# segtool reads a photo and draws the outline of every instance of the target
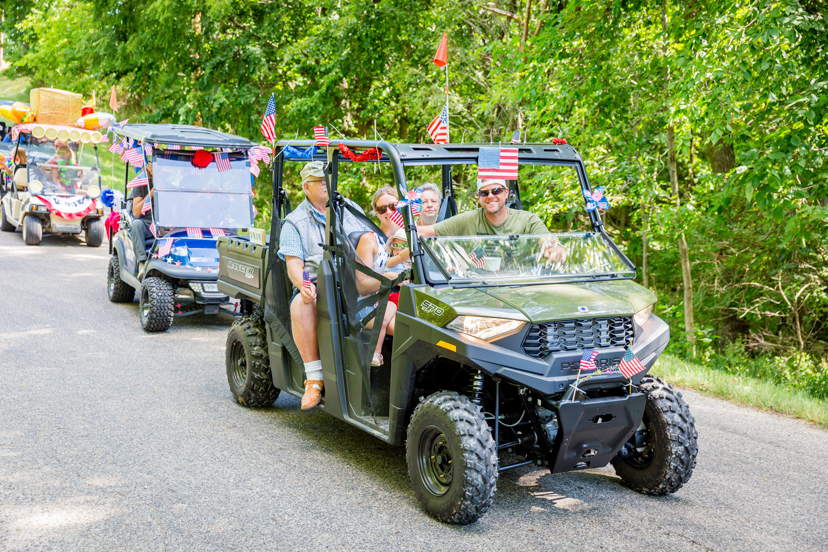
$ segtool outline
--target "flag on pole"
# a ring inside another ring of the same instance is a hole
[[[270,142],[275,142],[275,99],[272,93],[268,102],[261,126],[261,131],[265,138]]]
[[[258,162],[254,162],[256,163],[251,163],[250,167],[250,171],[253,175],[254,177],[258,177],[260,173],[260,170],[258,166]]]
[[[169,145],[168,144],[167,149],[172,150],[181,150],[181,145]]]
[[[143,151],[137,147],[131,147],[133,148],[126,149],[121,156],[121,160],[126,162],[135,167],[142,168],[144,165],[144,158]]]
[[[401,228],[404,226],[404,220],[402,215],[399,210],[398,211],[396,207],[391,210],[389,217],[391,222],[397,226]],[[398,204],[400,207],[404,204]]]
[[[162,240],[159,246],[158,252],[159,258],[168,256],[170,254],[173,243],[173,239],[166,239]]]
[[[315,137],[316,145],[320,147],[327,147],[329,144],[329,140],[327,127],[323,126],[317,126],[313,128]]]
[[[302,287],[308,291],[308,292],[312,292],[310,274],[308,270],[303,270],[303,278]]]
[[[592,349],[584,349],[581,359],[580,358],[579,370],[595,370],[597,366],[594,361],[598,353],[598,352]]]
[[[509,147],[479,147],[478,170],[478,179],[494,179],[517,180],[518,176],[518,149]]]
[[[121,143],[117,141],[113,141],[113,144],[107,150],[113,153],[122,154],[124,149]]]
[[[231,165],[228,153],[221,153],[215,152],[213,155],[218,171],[219,172],[223,172],[231,170]]]
[[[519,144],[520,142],[520,134],[521,134],[520,130],[516,130],[513,134],[513,135],[511,139],[511,143],[515,144]]]
[[[434,142],[439,145],[448,143],[448,106],[446,105],[428,127],[427,132]]]
[[[145,171],[140,172],[126,187],[130,189],[149,185],[148,177]]]
[[[152,209],[152,203],[151,198],[147,197],[143,205],[141,211],[141,215],[143,216],[144,215]]]
[[[223,229],[215,228],[211,228],[209,229],[213,237],[226,237],[226,233]]]
[[[187,234],[189,238],[193,238],[202,239],[203,237],[202,231],[201,228],[187,227],[186,230]]]
[[[153,237],[157,237],[156,232],[156,227],[154,222],[151,222],[149,229]]]
[[[447,35],[448,34],[444,33],[441,40],[433,60],[436,65],[441,68],[447,64]]]
[[[625,353],[621,361],[618,366],[620,371],[625,377],[630,378],[634,375],[646,369],[644,365],[643,365],[632,351],[628,349]]]
[[[117,112],[118,108],[118,105],[116,96],[115,85],[113,85],[111,89],[111,93],[109,103],[110,108],[114,111],[112,112]]]
[[[474,267],[480,269],[484,269],[484,263],[485,255],[478,258],[475,252],[471,252],[468,256]]]

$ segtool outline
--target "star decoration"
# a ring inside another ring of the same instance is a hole
[[[201,267],[197,266],[196,265],[195,269],[198,273],[199,272],[201,271]]]
[[[211,268],[207,268],[207,272],[210,273],[214,272],[213,271],[213,269]]]
[[[153,260],[154,259],[158,259],[159,257],[157,253],[156,253],[152,255]]]
[[[172,264],[173,261],[171,257],[168,257],[167,256],[166,261],[168,264]]]
[[[175,264],[177,266],[181,266],[182,262],[180,261],[176,261]]]

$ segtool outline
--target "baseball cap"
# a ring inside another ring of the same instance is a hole
[[[312,161],[305,164],[301,171],[301,177],[303,182],[307,180],[308,177],[324,178],[325,175],[324,170],[325,164],[320,161]]]
[[[502,179],[480,179],[477,183],[477,189],[478,191],[485,186],[494,184],[498,184],[504,187],[508,187],[506,181]]]

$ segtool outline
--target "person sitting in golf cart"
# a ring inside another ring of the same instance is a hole
[[[306,199],[284,219],[280,237],[278,256],[286,262],[288,276],[296,289],[290,305],[293,337],[303,361],[306,379],[304,395],[300,406],[304,411],[319,405],[324,387],[322,367],[317,338],[316,284],[318,266],[323,256],[321,244],[325,242],[326,204],[328,200],[328,193],[325,181],[324,164],[320,161],[312,161],[305,164],[301,171],[302,184]],[[343,220],[343,228],[346,233],[364,232],[367,228],[346,210]],[[345,201],[362,212],[361,208],[349,199]],[[305,273],[310,281],[306,282]]]
[[[87,193],[79,188],[76,191],[74,183],[81,171],[70,167],[77,167],[77,165],[74,153],[66,142],[57,140],[54,142],[55,154],[44,165],[46,175],[49,181],[44,184],[58,194],[73,194],[84,195]]]
[[[144,205],[147,201],[151,201],[154,196],[154,189],[150,190],[150,186],[140,186],[133,189],[128,199],[132,199],[132,213],[134,217],[129,230],[133,249],[138,263],[138,279],[142,279],[145,268],[147,257],[146,240],[153,236],[149,228],[152,221],[152,216],[150,210],[143,214],[142,211]],[[152,182],[152,164],[147,162],[146,169],[147,177],[151,185]]]
[[[535,214],[527,211],[506,208],[506,201],[508,197],[508,186],[505,180],[497,179],[478,180],[477,186],[480,208],[457,215],[431,226],[422,226],[418,228],[419,233],[424,237],[491,235],[545,234],[549,232],[542,220]],[[551,261],[561,262],[566,252],[557,240],[544,241],[544,256]]]
[[[429,226],[435,224],[438,216],[442,199],[439,188],[434,183],[426,183],[418,187],[422,190],[422,194],[420,198],[422,203],[421,214],[419,218],[416,222],[417,226]]]

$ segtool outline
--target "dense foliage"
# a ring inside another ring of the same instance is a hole
[[[828,192],[828,30],[825,6],[817,0],[702,0],[650,2],[643,0],[434,0],[274,1],[268,0],[44,0],[5,7],[6,55],[16,76],[28,76],[36,83],[106,96],[113,83],[125,104],[121,114],[151,121],[198,123],[259,139],[258,127],[267,96],[276,94],[278,135],[310,137],[310,127],[325,122],[347,136],[374,137],[374,128],[388,140],[427,141],[425,129],[444,101],[444,75],[430,61],[442,31],[450,36],[452,141],[502,139],[521,127],[532,142],[563,136],[584,154],[593,183],[606,186],[613,207],[604,217],[610,232],[639,265],[642,282],[660,294],[659,312],[674,325],[674,349],[735,371],[746,370],[828,395],[825,354],[828,344],[827,248]],[[525,198],[552,226],[568,227],[583,219],[583,202],[531,179],[525,183]],[[259,208],[267,213],[265,184]]]

